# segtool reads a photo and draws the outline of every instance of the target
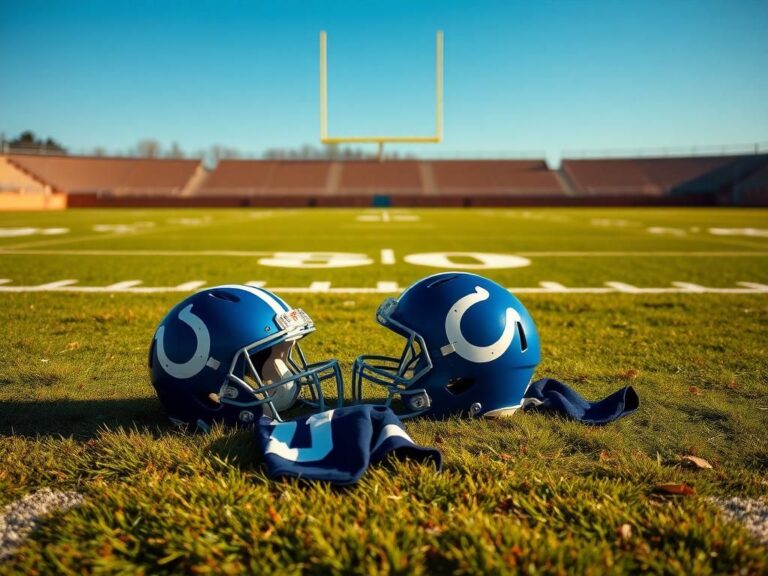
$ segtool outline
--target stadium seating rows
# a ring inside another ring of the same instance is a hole
[[[692,197],[708,199],[706,203],[732,203],[767,204],[768,154],[741,156],[564,160],[560,171],[550,170],[544,160],[390,160],[383,162],[368,160],[327,161],[319,160],[223,160],[210,172],[197,160],[17,155],[0,157],[0,192],[13,190],[26,193],[60,192],[69,195],[76,205],[87,205],[86,196],[107,199],[122,198],[137,206],[144,199],[174,198],[201,205],[209,198],[220,204],[223,199],[231,199],[233,205],[256,205],[262,203],[371,205],[384,198],[384,203],[407,204],[488,205],[528,199],[541,204],[580,200],[586,203],[599,203],[600,199],[631,201]]]
[[[682,194],[731,194],[735,186],[768,163],[768,155],[755,154],[742,156],[616,159],[563,160],[562,173],[581,194],[597,196],[634,195],[660,196]]]
[[[174,195],[181,194],[200,166],[199,160],[158,160],[129,158],[20,155],[7,156],[8,162],[20,171],[49,186],[53,191],[71,194],[144,195]]]

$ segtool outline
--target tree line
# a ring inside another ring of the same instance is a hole
[[[126,155],[144,158],[200,158],[213,163],[227,159],[254,158],[254,154],[247,154],[234,147],[215,144],[205,149],[187,152],[175,141],[166,147],[158,139],[146,138],[139,141],[125,153],[111,154],[105,147],[97,146],[85,152],[86,155],[99,156]],[[332,144],[320,146],[305,145],[293,148],[267,148],[260,156],[265,159],[326,160],[370,159],[376,157],[373,151],[362,148]],[[30,129],[13,138],[6,140],[3,134],[0,134],[0,153],[31,153],[64,155],[69,153],[69,149],[51,137],[39,137]],[[388,153],[387,158],[398,158],[398,153]]]

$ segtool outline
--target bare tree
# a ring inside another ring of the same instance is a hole
[[[178,142],[174,141],[171,145],[170,149],[167,151],[166,156],[170,158],[184,158],[185,155]]]
[[[217,162],[223,159],[235,159],[240,158],[240,152],[236,148],[219,145],[212,145],[209,150],[210,157]]]
[[[161,145],[156,139],[145,139],[138,142],[136,146],[136,152],[139,157],[156,158],[160,156],[161,152]]]

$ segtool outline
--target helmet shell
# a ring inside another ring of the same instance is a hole
[[[433,368],[410,385],[409,389],[425,389],[432,404],[426,414],[436,416],[458,413],[477,415],[499,413],[519,406],[540,358],[539,336],[532,318],[523,304],[506,289],[488,278],[464,272],[446,272],[427,277],[415,283],[401,295],[390,317],[395,322],[383,322],[385,326],[403,335],[410,331],[422,336]],[[404,332],[397,323],[408,329]]]
[[[241,350],[280,332],[276,317],[291,308],[271,292],[250,286],[226,285],[203,290],[187,297],[171,309],[160,323],[154,335],[149,352],[149,369],[151,381],[161,402],[172,420],[190,424],[220,422],[233,425],[238,422],[241,410],[236,407],[213,401],[210,394],[218,394],[232,369],[241,376],[244,366],[233,366],[236,357]],[[283,341],[284,337],[264,344],[270,346]]]

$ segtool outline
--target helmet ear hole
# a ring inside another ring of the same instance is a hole
[[[201,405],[210,410],[217,410],[221,408],[221,404],[219,400],[218,395],[214,393],[210,393],[208,394],[201,394],[195,397]]]
[[[446,385],[446,389],[453,395],[459,395],[464,393],[474,386],[476,382],[475,378],[459,377],[451,378]]]
[[[520,343],[521,351],[524,352],[527,350],[528,346],[526,335],[523,327],[521,322],[517,322],[517,326],[520,337]]]

